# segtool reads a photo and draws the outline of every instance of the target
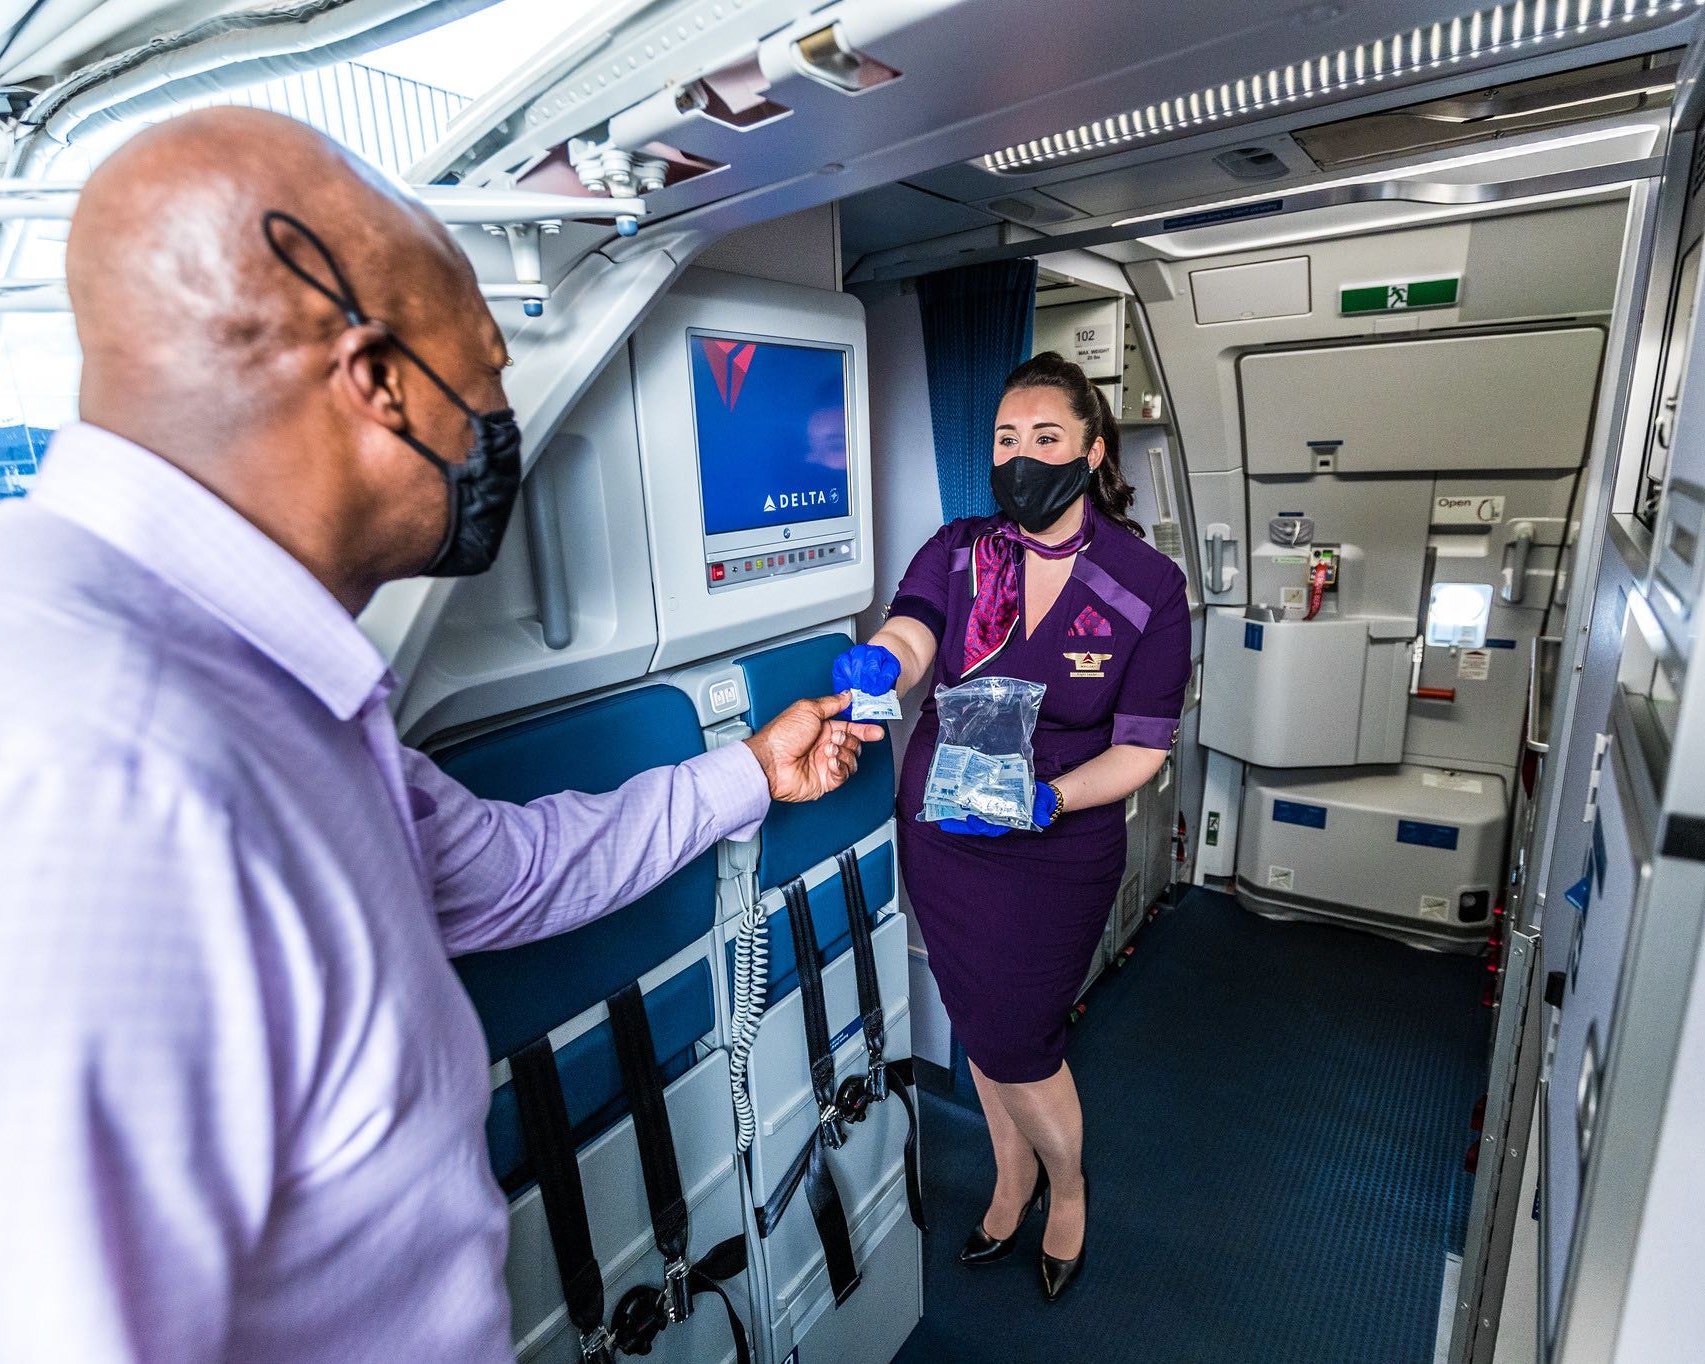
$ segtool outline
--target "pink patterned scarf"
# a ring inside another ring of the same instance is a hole
[[[1094,516],[1086,503],[1082,523],[1076,532],[1058,545],[1047,545],[1028,536],[1010,519],[1003,517],[993,530],[978,537],[972,551],[972,605],[966,633],[962,677],[968,677],[997,655],[1010,640],[1021,616],[1020,575],[1025,549],[1051,561],[1067,558],[1081,551],[1094,536]]]

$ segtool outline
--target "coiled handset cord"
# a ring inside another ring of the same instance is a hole
[[[739,883],[743,912],[739,922],[734,952],[732,1034],[730,1069],[732,1100],[737,1123],[737,1150],[744,1154],[750,1147],[756,1135],[756,1117],[748,1087],[748,1063],[766,1003],[769,952],[767,914],[760,897],[754,895],[753,877],[743,874]]]

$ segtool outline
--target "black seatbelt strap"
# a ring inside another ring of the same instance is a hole
[[[784,887],[784,898],[788,911],[795,952],[811,1083],[819,1110],[819,1123],[831,1148],[839,1148],[843,1139],[839,1113],[835,1106],[834,1065],[821,969],[821,961],[810,910],[808,893],[802,879],[795,879]]]
[[[652,1036],[638,983],[631,983],[607,999],[624,1089],[632,1115],[656,1246],[664,1259],[666,1300],[670,1321],[681,1322],[690,1314],[686,1256],[689,1222]]]
[[[541,1197],[568,1314],[580,1334],[582,1364],[611,1364],[611,1348],[604,1326],[604,1289],[591,1239],[577,1153],[549,1037],[540,1037],[509,1057],[523,1136]]]
[[[827,1154],[843,1143],[842,1117],[835,1103],[834,1065],[821,970],[821,962],[804,880],[798,877],[783,888],[792,931],[813,1093],[818,1106],[818,1126],[794,1166],[802,1166],[798,1175],[788,1171],[795,1188],[802,1176],[808,1200],[825,1255],[825,1261],[837,1306],[844,1302],[861,1282],[853,1257],[849,1227]]]
[[[840,1107],[851,1121],[862,1121],[870,1104],[884,1101],[892,1093],[900,1098],[907,1114],[908,1128],[904,1154],[907,1195],[911,1218],[920,1231],[926,1230],[922,1198],[917,1115],[908,1087],[913,1082],[911,1058],[890,1062],[885,1059],[886,1035],[880,988],[865,892],[857,852],[850,847],[837,855],[849,927],[868,1066],[862,1085],[855,1078],[842,1087]],[[899,1081],[891,1089],[890,1078]]]
[[[842,882],[855,968],[858,999],[867,1051],[870,1101],[879,1102],[887,1097],[884,1054],[885,1029],[875,957],[861,872],[856,851],[850,848],[837,854],[836,860]]]
[[[683,1323],[691,1314],[693,1297],[714,1291],[726,1309],[738,1364],[750,1364],[747,1336],[731,1299],[719,1282],[742,1273],[748,1267],[744,1237],[738,1234],[712,1248],[697,1265],[688,1265],[689,1210],[681,1183],[669,1116],[642,993],[633,982],[607,999],[624,1091],[631,1111],[656,1246],[666,1262],[663,1291],[640,1286],[625,1294],[612,1319],[612,1331],[623,1354],[644,1354],[667,1323]]]
[[[715,1293],[721,1300],[726,1313],[736,1352],[736,1364],[751,1364],[746,1334],[731,1298],[721,1284],[745,1271],[748,1266],[747,1246],[743,1233],[738,1233],[715,1245],[689,1271],[688,1284],[693,1297],[707,1291]]]

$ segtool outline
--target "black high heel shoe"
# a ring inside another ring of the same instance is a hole
[[[1041,1274],[1045,1300],[1051,1303],[1058,1300],[1081,1273],[1085,1262],[1087,1247],[1087,1178],[1084,1176],[1085,1196],[1085,1222],[1084,1243],[1076,1257],[1069,1259],[1060,1259],[1050,1255],[1044,1250],[1040,1257]]]
[[[1031,1196],[1020,1214],[1018,1223],[1009,1237],[998,1239],[989,1236],[980,1222],[970,1235],[959,1255],[960,1262],[967,1265],[984,1265],[1003,1259],[1013,1251],[1019,1233],[1031,1212],[1042,1209],[1046,1205],[1048,1197],[1048,1183],[1046,1169],[1039,1164],[1037,1179]]]

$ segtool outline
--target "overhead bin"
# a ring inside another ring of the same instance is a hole
[[[1604,334],[1594,326],[1258,352],[1244,356],[1239,364],[1247,473],[1252,477],[1365,474],[1418,474],[1467,470],[1563,470],[1578,467],[1594,402]]]

